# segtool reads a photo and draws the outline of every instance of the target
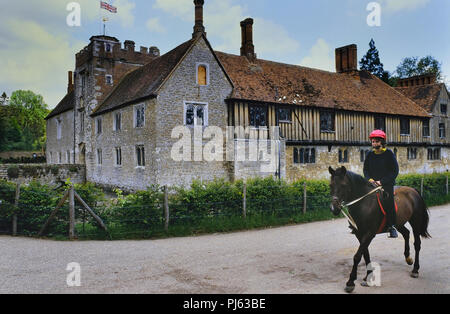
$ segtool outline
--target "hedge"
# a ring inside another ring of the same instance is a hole
[[[260,226],[329,218],[330,193],[328,180],[300,180],[290,184],[270,177],[250,179],[246,183],[247,221],[242,221],[243,197],[243,188],[244,184],[242,180],[231,183],[221,179],[206,183],[194,181],[189,188],[176,187],[169,190],[170,228],[189,234],[206,231],[210,232],[252,227],[252,220],[254,226]],[[147,190],[125,195],[121,190],[116,190],[116,197],[107,200],[101,189],[90,183],[75,186],[75,190],[104,221],[109,229],[131,234],[137,237],[146,237],[164,234],[164,191],[161,186],[151,185]],[[35,236],[65,192],[64,187],[56,191],[49,186],[33,182],[27,186],[22,186],[18,215],[18,229],[20,234]],[[404,185],[412,187],[420,191],[422,178],[424,197],[429,206],[450,202],[450,196],[446,194],[447,174],[415,175],[400,175],[397,180],[397,185]],[[0,232],[10,231],[15,191],[15,184],[0,180]],[[66,236],[68,228],[68,208],[67,203],[59,212],[49,229],[49,234]],[[85,223],[95,235],[100,232],[97,225],[87,214]],[[303,214],[305,182],[307,194],[307,213]],[[81,215],[82,211],[77,211],[78,226],[85,219]]]

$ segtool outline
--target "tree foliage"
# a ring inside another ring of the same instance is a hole
[[[46,127],[45,118],[49,112],[42,96],[29,91],[18,90],[12,93],[8,103],[5,102],[0,108],[0,151],[9,151],[40,150],[44,146],[46,135]]]
[[[375,45],[375,43],[372,38],[369,44],[369,49],[365,56],[360,60],[360,66],[361,70],[366,70],[386,82],[389,78],[389,73],[384,70],[383,63],[381,63],[378,50]]]
[[[437,80],[440,80],[442,74],[441,67],[441,63],[431,56],[427,56],[419,59],[419,57],[410,57],[404,58],[396,70],[397,75],[401,78],[406,78],[419,75],[430,74],[435,74]]]

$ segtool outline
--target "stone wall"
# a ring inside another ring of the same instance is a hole
[[[81,165],[59,165],[37,164],[0,164],[0,180],[6,180],[12,182],[17,182],[22,184],[26,184],[34,180],[44,184],[56,185],[65,182],[69,177],[72,183],[80,184],[85,182],[85,167]]]
[[[364,163],[361,160],[361,150],[370,150],[370,146],[362,147],[354,147],[344,146],[342,147],[332,146],[329,152],[328,146],[304,146],[316,149],[316,162],[311,164],[294,164],[293,153],[294,147],[300,146],[288,146],[286,149],[286,179],[291,182],[301,179],[329,179],[328,166],[335,168],[344,166],[351,171],[363,175],[363,167]],[[396,151],[400,174],[421,174],[442,173],[449,170],[450,160],[450,149],[445,147],[441,147],[441,160],[427,160],[427,148],[423,147],[417,147],[417,159],[408,160],[407,153],[407,147],[387,147],[393,151]],[[348,162],[343,163],[339,163],[339,150],[348,150]]]
[[[271,176],[275,178],[279,177],[282,179],[286,179],[286,144],[284,140],[274,141],[269,140],[262,144],[265,146],[255,146],[252,150],[249,140],[237,140],[235,143],[234,154],[235,158],[234,165],[234,180],[246,179],[258,177],[264,177]]]

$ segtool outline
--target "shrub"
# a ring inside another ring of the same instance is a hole
[[[19,167],[15,166],[10,166],[9,168],[8,166],[7,173],[9,178],[11,179],[15,179],[19,177]]]
[[[229,216],[241,214],[242,198],[242,189],[239,189],[238,185],[227,182],[223,179],[217,179],[207,183],[202,183],[199,181],[194,181],[189,189],[183,188],[175,188],[176,193],[171,197],[170,201],[171,221],[184,223],[191,222],[197,222],[204,218],[219,216]]]
[[[54,190],[49,186],[40,184],[39,182],[33,181],[27,186],[22,186],[20,194],[18,220],[18,231],[23,234],[30,235],[36,235],[45,223],[61,198],[62,198],[62,194]],[[58,212],[56,216],[52,221],[47,230],[47,234],[67,234],[68,226],[68,206],[64,205]]]
[[[163,211],[162,206],[163,194],[160,187],[156,185],[152,185],[145,191],[141,191],[123,197],[122,201],[117,203],[110,211],[110,220],[115,223],[118,223],[126,227],[131,227],[139,229],[148,229],[157,226],[161,226],[163,219]]]

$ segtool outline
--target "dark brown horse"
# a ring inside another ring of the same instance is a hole
[[[419,254],[421,246],[421,236],[425,238],[429,238],[428,228],[429,216],[428,210],[424,201],[420,194],[415,189],[405,186],[395,187],[395,201],[398,206],[396,225],[397,230],[402,234],[405,240],[405,246],[404,255],[408,265],[413,265],[413,260],[410,256],[409,238],[410,232],[405,226],[405,222],[409,222],[413,230],[414,237],[415,259],[411,276],[417,279],[419,271]],[[353,231],[360,243],[357,253],[354,256],[354,262],[351,274],[346,286],[345,291],[350,293],[354,290],[355,286],[354,282],[357,278],[357,267],[363,255],[366,265],[370,264],[370,257],[368,248],[371,242],[376,235],[384,217],[379,207],[376,194],[371,194],[354,204],[348,207],[351,216],[356,224],[357,228],[351,227]],[[344,203],[349,203],[365,195],[375,188],[363,177],[347,170],[343,167],[333,170],[330,166],[329,171],[331,175],[330,186],[332,199],[331,210],[335,216],[340,214]],[[363,283],[364,283],[373,270],[368,270]]]

